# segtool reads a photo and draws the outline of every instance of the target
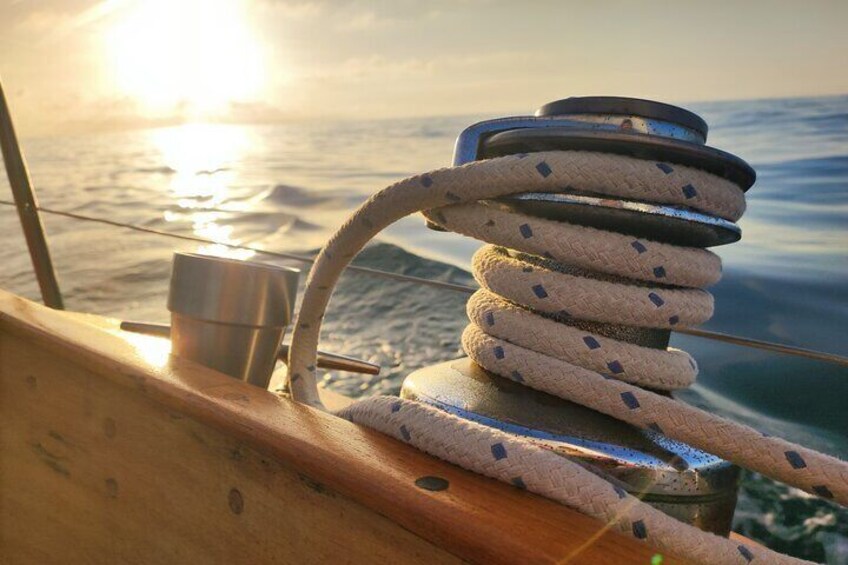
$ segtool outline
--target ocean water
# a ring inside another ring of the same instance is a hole
[[[405,176],[449,164],[455,135],[483,115],[404,120],[270,125],[193,125],[118,133],[22,140],[42,206],[275,251],[314,253],[348,213],[375,191]],[[745,158],[758,170],[758,181],[748,194],[748,212],[741,221],[743,240],[715,250],[724,258],[724,278],[713,290],[717,310],[707,329],[848,355],[848,96],[825,98],[689,104],[711,124],[709,143]],[[674,336],[673,345],[690,351],[702,367],[697,385],[679,395],[684,400],[759,429],[848,459],[848,368],[690,337]],[[460,355],[459,336],[465,323],[463,294],[349,273],[333,298],[321,347],[379,362],[384,368],[380,378],[328,373],[326,384],[350,396],[397,392],[404,376],[415,369]],[[197,250],[250,258],[253,254],[212,245],[200,245],[47,215],[44,219],[68,309],[138,320],[168,320],[165,305],[171,253],[176,250]],[[848,562],[848,511],[749,472],[745,477],[733,528],[776,549],[802,557],[836,563]],[[468,260],[479,243],[459,236],[428,231],[420,217],[410,217],[391,227],[356,260],[359,264],[413,275],[471,284]],[[0,287],[37,300],[37,288],[14,210],[0,205]],[[10,194],[2,177],[0,199]]]

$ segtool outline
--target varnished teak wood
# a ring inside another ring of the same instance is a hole
[[[140,337],[102,328],[102,319],[89,319],[50,310],[0,290],[0,560],[4,563],[78,563],[448,562],[462,560],[483,563],[552,563],[573,559],[595,563],[648,563],[654,552],[645,545],[603,529],[603,524],[552,502],[459,469],[394,440],[178,358],[145,354]],[[449,480],[449,489],[434,493],[415,486],[415,480],[428,474]]]

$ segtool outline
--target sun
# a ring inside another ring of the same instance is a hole
[[[105,32],[106,48],[113,66],[113,77],[120,92],[136,101],[144,111],[153,114],[176,111],[188,118],[204,118],[226,109],[231,103],[255,100],[263,87],[264,63],[262,50],[248,24],[244,3],[233,0],[134,0],[118,12],[116,20]]]

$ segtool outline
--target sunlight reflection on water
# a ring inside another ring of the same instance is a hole
[[[176,127],[148,131],[153,145],[159,152],[164,169],[171,172],[169,189],[178,206],[178,210],[166,210],[162,217],[168,222],[189,222],[195,235],[222,243],[220,244],[202,244],[197,252],[231,258],[246,259],[253,257],[255,252],[242,249],[233,249],[222,244],[241,244],[242,240],[233,236],[233,227],[225,223],[231,216],[226,212],[244,212],[248,210],[248,205],[233,201],[230,188],[235,178],[235,172],[247,152],[255,149],[249,130],[233,126],[205,124],[189,124]]]

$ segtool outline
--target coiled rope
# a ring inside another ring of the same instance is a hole
[[[742,191],[730,181],[691,167],[594,152],[559,151],[507,156],[410,177],[375,194],[352,215],[323,248],[311,270],[290,349],[290,389],[294,399],[321,408],[315,373],[315,361],[321,323],[334,286],[346,265],[376,233],[402,217],[420,211],[444,227],[515,251],[487,245],[474,256],[474,274],[482,288],[468,302],[469,324],[462,336],[463,347],[473,360],[493,373],[578,403],[643,428],[649,428],[816,495],[848,504],[848,465],[842,461],[705,412],[643,388],[671,390],[691,385],[698,370],[694,360],[682,350],[657,351],[581,330],[579,320],[659,328],[700,324],[712,315],[712,296],[700,288],[717,281],[721,270],[719,257],[706,250],[673,246],[599,230],[505,212],[478,201],[524,192],[582,192],[691,208],[736,221],[746,208]],[[470,470],[503,480],[574,507],[662,550],[703,563],[798,562],[792,558],[710,534],[672,519],[580,466],[528,440],[452,416],[431,407],[389,396],[359,400],[340,414]]]

